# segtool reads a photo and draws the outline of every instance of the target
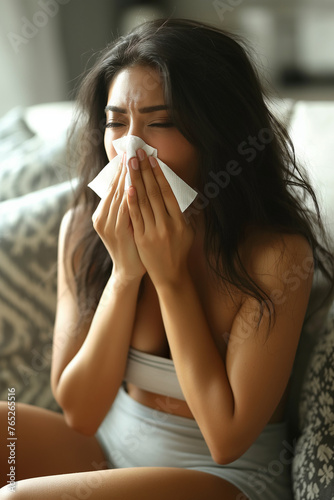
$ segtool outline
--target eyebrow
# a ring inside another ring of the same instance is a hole
[[[140,113],[149,113],[157,111],[165,110],[169,109],[167,105],[158,105],[154,106],[150,106],[141,108],[139,110]],[[105,112],[110,111],[125,114],[127,113],[127,109],[116,106],[111,105],[107,105],[105,108]]]

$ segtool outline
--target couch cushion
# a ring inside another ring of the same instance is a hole
[[[294,144],[297,158],[304,165],[314,187],[319,200],[320,206],[323,212],[326,226],[332,238],[334,247],[334,146],[333,138],[334,124],[334,102],[306,102],[300,101],[295,104],[291,118],[290,129],[290,134]]]
[[[36,135],[34,131],[30,128],[25,119],[23,109],[20,107],[16,107],[4,115],[0,120],[0,155],[1,160],[9,153],[11,152],[23,142],[30,139]]]
[[[334,150],[332,137],[334,129],[334,102],[307,102],[300,101],[295,103],[291,117],[289,131],[295,148],[296,156],[308,174],[317,196],[323,216],[324,223],[332,240],[331,248],[334,250],[334,170],[333,166]],[[297,352],[291,384],[290,397],[288,408],[288,417],[290,424],[290,430],[292,437],[299,434],[298,422],[298,401],[307,366],[312,352],[317,343],[324,336],[326,320],[331,301],[323,302],[328,290],[328,285],[323,279],[319,272],[316,271],[307,313]]]
[[[50,370],[52,339],[56,300],[56,278],[57,244],[59,226],[72,192],[71,184],[66,182],[0,203],[0,354],[0,399],[7,399],[7,387],[15,387],[17,400],[52,409],[58,409],[51,393],[50,384]]]
[[[62,127],[58,124],[57,129],[53,125],[55,110],[51,105],[43,107],[44,115],[39,111],[33,113],[34,106],[28,115],[24,108],[15,108],[3,117],[0,121],[0,201],[18,197],[54,184],[64,182],[70,178],[70,171],[66,162],[66,140],[67,132],[70,122],[69,114],[70,106],[64,116]],[[48,131],[48,135],[37,128],[36,121],[40,121],[40,127],[44,127]]]
[[[301,435],[298,439],[295,449],[295,455],[292,468],[294,492],[296,500],[310,499],[315,500],[332,500],[334,496],[334,305],[333,305],[326,330],[313,352],[304,382],[299,407],[299,411]]]

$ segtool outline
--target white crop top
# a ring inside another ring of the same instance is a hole
[[[135,385],[144,390],[158,394],[175,398],[185,400],[176,373],[174,363],[171,359],[169,359],[146,353],[130,347],[124,380]]]

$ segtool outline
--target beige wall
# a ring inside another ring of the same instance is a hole
[[[131,0],[0,0],[0,58],[2,66],[0,85],[0,116],[13,107],[70,99],[74,96],[73,90],[86,66],[90,65],[94,59],[93,54],[114,37],[120,34],[135,22],[156,14],[198,19],[238,33],[250,42],[254,50],[254,56],[267,80],[284,96],[318,99],[334,99],[334,85],[322,85],[321,79],[328,74],[334,75],[334,0],[164,0],[152,2],[149,8],[141,6],[123,11],[125,5],[129,4]],[[282,84],[281,77],[283,68],[305,71],[315,81],[313,86],[287,86]]]

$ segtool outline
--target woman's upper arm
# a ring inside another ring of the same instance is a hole
[[[230,333],[226,359],[226,371],[234,395],[234,418],[243,424],[238,428],[245,432],[244,441],[251,444],[269,420],[283,395],[289,380],[311,289],[313,273],[313,258],[311,248],[303,237],[290,235],[281,240],[269,245],[260,246],[254,251],[248,266],[249,272],[258,285],[265,289],[274,303],[276,313],[275,320],[269,324],[267,308],[264,308],[262,319],[258,327],[259,313],[259,304],[254,298],[246,298],[233,323]]]
[[[53,340],[53,348],[51,374],[51,385],[54,396],[56,396],[58,382],[64,369],[79,350],[87,334],[88,328],[78,331],[76,327],[78,320],[78,309],[74,289],[74,277],[71,268],[71,256],[73,248],[79,235],[72,231],[70,240],[66,239],[71,219],[74,215],[73,210],[69,210],[64,216],[60,227],[58,245],[58,265],[57,288],[57,305],[55,322]]]

